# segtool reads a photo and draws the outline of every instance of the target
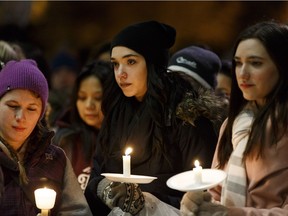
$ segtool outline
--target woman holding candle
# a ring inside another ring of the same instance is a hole
[[[209,94],[204,96],[192,88],[190,84],[175,73],[167,73],[167,68],[169,57],[169,49],[174,44],[176,33],[174,27],[155,21],[149,21],[129,26],[116,35],[111,44],[111,59],[114,69],[114,76],[111,76],[111,83],[108,89],[104,94],[102,105],[105,117],[99,135],[99,141],[94,160],[94,165],[89,183],[85,191],[86,198],[94,215],[107,215],[113,207],[119,207],[124,211],[134,215],[141,211],[145,201],[141,191],[149,192],[163,201],[176,207],[180,208],[180,200],[183,194],[167,187],[165,182],[172,176],[183,171],[192,170],[194,160],[198,158],[202,166],[206,168],[210,166],[216,145],[217,137],[214,131],[212,121],[214,109],[221,109],[222,104],[218,106],[217,101]],[[100,173],[123,173],[122,155],[128,146],[134,150],[131,156],[131,174],[153,176],[158,178],[151,183],[139,185],[135,184],[112,182],[102,177]],[[190,110],[189,116],[185,116],[187,121],[180,117],[184,110]],[[126,191],[130,191],[134,196],[129,195]]]
[[[39,188],[46,187],[52,189],[57,193],[54,207],[51,211],[51,215],[92,215],[77,181],[71,165],[63,150],[51,144],[51,138],[54,132],[49,131],[43,124],[42,119],[44,115],[48,96],[48,85],[44,76],[37,66],[36,62],[28,59],[18,61],[9,61],[0,72],[0,162],[4,179],[4,190],[1,197],[0,204],[0,216],[11,215],[15,216],[26,215],[36,215],[41,211],[35,205],[34,191]]]
[[[234,51],[232,82],[232,88],[230,100],[230,111],[227,119],[223,124],[217,149],[213,162],[213,167],[225,170],[227,174],[227,178],[223,186],[218,186],[210,190],[210,194],[189,192],[184,195],[181,207],[182,215],[201,215],[262,216],[266,215],[273,216],[288,215],[288,201],[287,197],[288,191],[288,160],[287,156],[288,148],[288,114],[287,110],[288,104],[287,92],[288,88],[288,25],[269,21],[258,23],[248,28],[241,33],[236,43]],[[211,194],[213,198],[211,203]]]
[[[83,191],[84,191],[89,180],[93,158],[93,154],[96,148],[96,141],[103,118],[103,114],[101,110],[101,105],[106,78],[112,71],[110,65],[100,61],[93,61],[85,66],[82,71],[78,76],[72,94],[71,105],[56,123],[57,127],[55,136],[53,138],[53,142],[64,150],[71,162],[79,183]]]

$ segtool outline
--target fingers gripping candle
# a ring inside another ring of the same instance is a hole
[[[202,183],[202,166],[200,166],[200,164],[198,160],[195,160],[194,165],[195,165],[195,169],[194,167],[193,170],[196,184],[197,183]]]
[[[131,173],[131,157],[130,155],[132,151],[132,148],[128,147],[125,152],[125,155],[122,156],[123,160],[123,174],[125,177],[129,177]]]

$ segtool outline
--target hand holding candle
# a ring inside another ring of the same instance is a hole
[[[34,191],[35,199],[37,208],[41,209],[41,216],[48,216],[49,212],[49,210],[53,208],[55,203],[56,193],[53,189],[45,188],[39,188]]]
[[[202,183],[202,167],[200,165],[199,161],[197,160],[196,159],[194,163],[195,167],[196,168],[193,168],[194,175],[195,179],[195,183]]]
[[[125,177],[129,177],[131,174],[131,167],[130,162],[131,164],[131,158],[130,153],[132,152],[132,148],[128,147],[125,152],[125,155],[122,156],[123,160],[123,174]]]

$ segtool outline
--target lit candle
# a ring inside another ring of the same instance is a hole
[[[52,189],[46,188],[39,188],[34,191],[35,199],[37,208],[41,209],[41,216],[48,216],[49,212],[49,210],[53,208],[55,203],[56,196],[56,192]]]
[[[195,168],[193,168],[194,178],[196,183],[202,183],[202,167],[200,165],[199,161],[197,160],[194,162]]]
[[[132,148],[128,147],[125,152],[125,155],[122,156],[123,160],[123,174],[125,177],[129,177],[131,173],[131,167],[130,165],[131,161],[130,163],[131,158],[130,153],[132,152]]]

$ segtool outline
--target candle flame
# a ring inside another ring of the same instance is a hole
[[[194,163],[195,167],[199,167],[200,166],[200,162],[197,160],[196,159]]]
[[[130,148],[129,146],[125,151],[125,155],[127,155],[131,154],[132,150],[131,146]]]

